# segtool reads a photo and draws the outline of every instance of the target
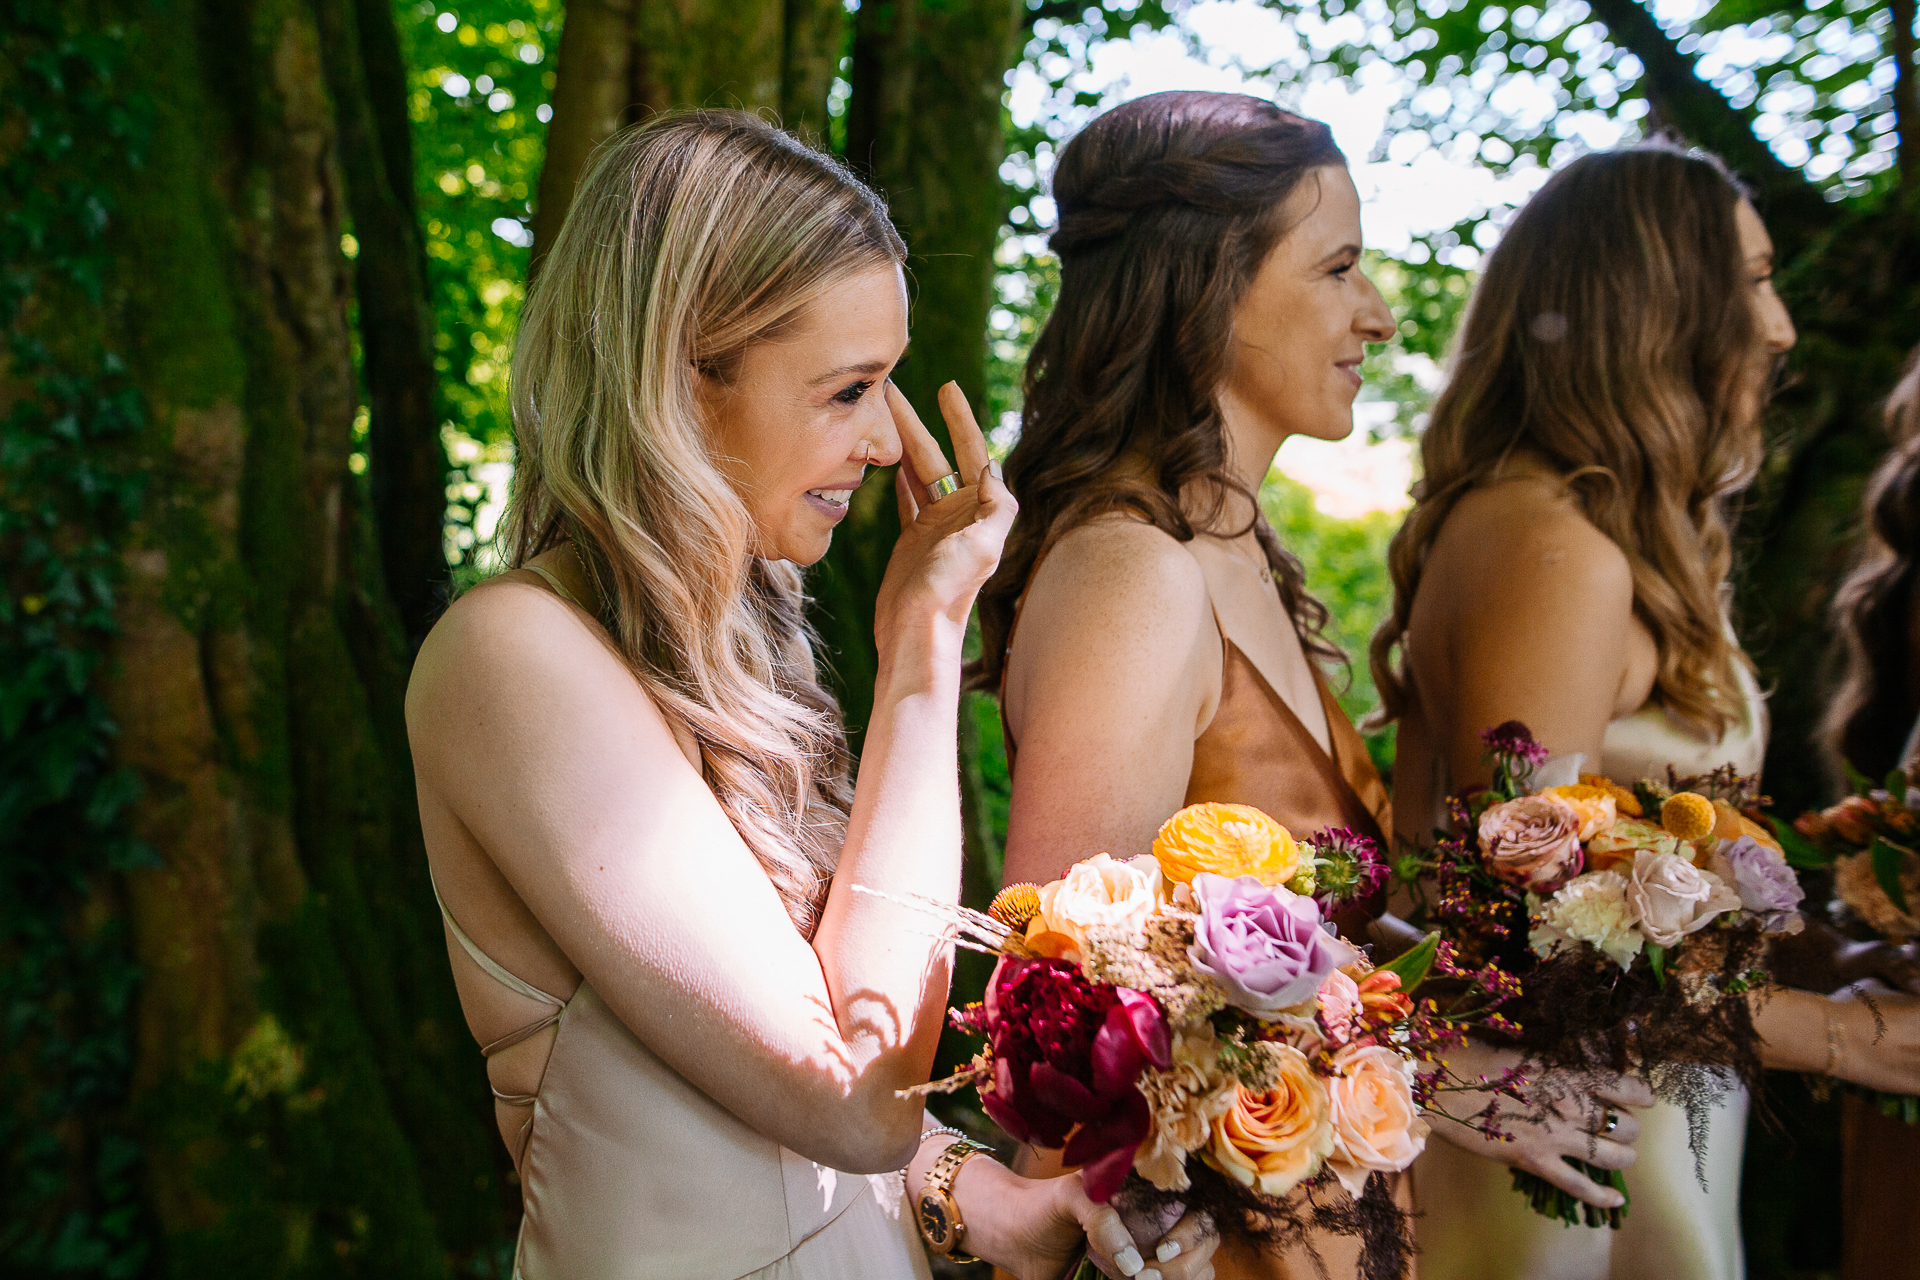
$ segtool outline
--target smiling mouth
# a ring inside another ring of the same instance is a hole
[[[832,507],[843,508],[847,506],[852,495],[855,491],[851,489],[816,489],[807,491],[807,496],[815,498]]]

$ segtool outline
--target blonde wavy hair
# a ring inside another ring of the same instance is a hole
[[[517,456],[513,495],[505,519],[507,558],[514,567],[569,540],[585,565],[604,624],[630,667],[667,719],[698,742],[705,780],[774,884],[799,931],[811,937],[843,845],[852,792],[849,754],[837,704],[817,675],[799,567],[757,557],[747,507],[719,469],[697,394],[697,377],[733,378],[748,347],[778,335],[809,305],[852,274],[904,261],[906,251],[879,198],[836,163],[756,117],[735,111],[676,114],[613,136],[596,151],[524,306],[511,372]]]
[[[1661,142],[1581,158],[1557,174],[1520,210],[1488,257],[1458,338],[1448,381],[1421,441],[1422,472],[1413,507],[1389,548],[1394,610],[1371,641],[1371,668],[1382,697],[1382,722],[1401,717],[1412,702],[1410,675],[1394,651],[1403,643],[1428,552],[1454,506],[1470,490],[1495,481],[1515,454],[1530,455],[1558,471],[1584,515],[1625,553],[1631,567],[1635,614],[1651,631],[1659,653],[1653,698],[1676,717],[1718,738],[1744,715],[1736,667],[1748,660],[1724,629],[1723,598],[1732,558],[1725,503],[1755,475],[1764,454],[1760,421],[1769,356],[1764,349],[1739,243],[1735,209],[1745,193],[1717,159]]]

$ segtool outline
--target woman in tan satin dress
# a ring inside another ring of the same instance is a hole
[[[1343,825],[1379,840],[1390,827],[1386,794],[1357,733],[1328,691],[1321,667],[1341,657],[1319,634],[1327,613],[1305,590],[1301,563],[1282,548],[1253,500],[1283,439],[1297,432],[1332,440],[1348,435],[1365,347],[1393,336],[1393,317],[1360,269],[1359,197],[1326,128],[1240,94],[1168,93],[1135,100],[1097,119],[1064,149],[1054,176],[1062,291],[1030,361],[1022,433],[1005,466],[1023,508],[999,572],[981,596],[984,659],[978,677],[1000,691],[1013,786],[1005,872],[1008,881],[1047,882],[1092,853],[1144,854],[1160,824],[1185,804],[1206,800],[1253,803],[1301,836]],[[1222,1277],[1314,1277],[1315,1260],[1223,1242],[1215,1262]],[[1359,1246],[1352,1238],[1327,1238],[1316,1249],[1334,1278],[1356,1275]],[[1350,935],[1365,928],[1365,910],[1342,922]]]
[[[958,471],[886,378],[907,347],[904,248],[876,197],[831,160],[743,112],[674,116],[612,139],[597,152],[523,312],[513,371],[518,463],[507,535],[513,569],[456,601],[422,646],[406,699],[425,841],[463,1006],[488,1065],[501,1131],[519,1171],[525,1212],[513,1272],[526,1280],[896,1280],[929,1275],[909,1202],[955,1138],[931,1127],[908,1090],[926,1079],[944,1018],[949,950],[902,897],[955,901],[962,858],[954,745],[962,646],[973,597],[993,569],[1015,509],[957,387],[940,393]],[[836,709],[813,669],[798,567],[819,560],[867,467],[903,461],[896,485],[902,530],[876,601],[880,671],[856,786]],[[1144,1266],[1115,1211],[1091,1203],[1077,1179],[1027,1180],[978,1155],[951,1173],[964,1246],[1030,1280],[1053,1280],[1085,1243],[1127,1275]],[[1181,1280],[1207,1280],[1213,1240],[1193,1221],[1170,1232]]]

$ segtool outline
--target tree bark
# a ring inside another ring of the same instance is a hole
[[[533,242],[529,271],[533,273],[558,233],[591,150],[621,126],[634,95],[632,82],[634,0],[573,0],[568,6],[556,57],[556,78],[546,139],[546,151],[532,223]]]
[[[149,6],[122,3],[109,18],[138,31],[137,91],[154,113],[144,162],[114,173],[113,271],[97,307],[70,322],[102,326],[122,349],[153,426],[139,444],[152,483],[128,550],[104,692],[119,724],[115,753],[145,784],[131,820],[160,863],[95,891],[94,911],[124,910],[144,977],[137,994],[131,1120],[142,1144],[141,1181],[155,1236],[155,1271],[239,1276],[282,1267],[319,1275],[432,1277],[501,1248],[511,1233],[482,1064],[462,1024],[425,875],[399,709],[408,656],[399,616],[385,588],[368,494],[347,467],[357,404],[348,319],[340,117],[367,110],[334,60],[359,56],[334,10],[320,15],[304,0],[206,0],[156,16]]]
[[[358,251],[355,275],[369,416],[368,454],[372,504],[385,578],[399,611],[410,648],[417,647],[445,604],[451,581],[443,544],[448,461],[440,433],[441,416],[433,349],[433,313],[427,290],[426,265],[413,190],[413,162],[397,36],[390,10],[366,0],[313,0],[339,136],[339,152]]]
[[[1897,158],[1901,192],[1910,200],[1920,191],[1920,69],[1916,69],[1916,42],[1915,38],[1916,6],[1914,0],[1888,0],[1891,23],[1889,47],[1895,66],[1895,81],[1892,91],[1895,125],[1898,137]]]

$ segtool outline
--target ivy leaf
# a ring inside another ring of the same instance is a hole
[[[1824,868],[1832,862],[1831,857],[1807,839],[1791,825],[1772,815],[1765,815],[1789,865],[1797,869],[1811,870]]]

